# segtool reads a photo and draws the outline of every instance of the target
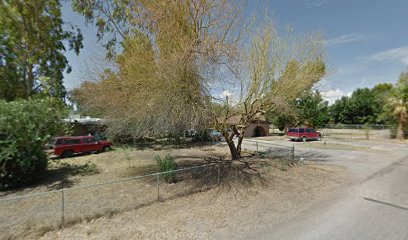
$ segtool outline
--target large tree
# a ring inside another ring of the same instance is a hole
[[[75,29],[69,25],[64,25],[61,14],[61,5],[59,0],[33,0],[29,1],[21,0],[0,0],[0,7],[0,97],[9,101],[19,98],[27,98],[37,93],[43,93],[60,98],[64,98],[65,94],[65,89],[63,83],[63,73],[65,70],[70,73],[71,69],[64,54],[68,45],[69,50],[73,50],[78,54],[82,46],[82,36],[79,29]],[[64,27],[70,27],[70,30],[65,30]]]
[[[299,97],[296,101],[297,114],[299,119],[298,122],[307,126],[317,128],[322,127],[329,122],[328,107],[328,102],[324,101],[319,91],[309,90],[311,91],[305,91],[300,98]]]
[[[327,101],[324,101],[319,91],[308,89],[302,93],[300,97],[295,99],[288,108],[283,111],[276,113],[269,111],[267,113],[267,119],[280,130],[285,132],[291,127],[298,126],[302,125],[317,128],[322,127],[329,122],[328,103]]]
[[[379,123],[379,117],[382,111],[382,108],[380,100],[382,99],[378,92],[378,89],[374,91],[368,88],[363,88],[361,89],[357,89],[353,92],[351,96],[344,96],[340,99],[335,102],[330,108],[330,112],[333,122],[337,123],[354,124]]]
[[[286,35],[280,34],[270,22],[266,22],[252,37],[252,44],[244,57],[246,60],[241,68],[244,75],[238,78],[240,88],[239,100],[234,104],[230,104],[226,102],[224,111],[213,115],[219,116],[216,121],[216,127],[224,136],[231,152],[232,159],[239,159],[241,152],[241,145],[244,137],[245,131],[252,122],[257,120],[259,116],[267,111],[277,114],[290,108],[293,101],[300,97],[303,92],[310,89],[316,83],[325,75],[325,66],[322,55],[323,51],[320,39],[315,35],[311,35],[304,37],[296,37],[291,34]],[[239,120],[238,124],[232,126],[233,131],[227,131],[229,119],[235,116]],[[233,138],[238,135],[237,143],[233,142]]]
[[[322,59],[322,41],[314,36],[296,37],[291,34],[280,36],[272,24],[267,23],[260,27],[256,34],[243,36],[247,29],[239,7],[226,0],[196,0],[176,1],[166,0],[136,1],[78,0],[74,2],[74,8],[98,26],[101,39],[109,32],[114,34],[104,42],[109,51],[108,57],[112,57],[118,65],[118,71],[103,76],[103,80],[97,83],[85,83],[77,92],[78,99],[82,99],[82,106],[99,110],[106,116],[108,125],[118,133],[130,133],[136,137],[169,133],[179,133],[189,128],[204,128],[212,126],[222,132],[230,148],[233,160],[240,158],[241,145],[246,127],[262,113],[270,108],[274,113],[283,110],[304,91],[309,88],[325,74],[325,66]],[[220,100],[215,93],[222,88],[231,88],[239,98],[229,101]],[[239,123],[233,126],[233,132],[227,131],[229,118],[238,115]],[[237,144],[232,140],[241,131]],[[113,51],[114,47],[121,46],[122,52]],[[239,40],[251,40],[251,45]]]
[[[74,8],[97,26],[99,39],[108,50],[108,57],[116,62],[118,71],[102,75],[102,81],[95,83],[86,82],[74,95],[84,108],[101,112],[108,121],[111,133],[120,135],[125,132],[135,138],[146,136],[158,136],[166,134],[179,134],[190,128],[207,127],[211,117],[208,111],[211,100],[210,90],[214,82],[214,77],[222,65],[232,67],[231,61],[236,57],[238,40],[244,28],[237,23],[242,19],[239,7],[230,5],[229,1],[206,1],[202,0],[186,1],[155,0],[151,1],[110,1],[104,0],[92,1],[78,0],[73,2]],[[120,47],[121,51],[115,51],[115,47]]]

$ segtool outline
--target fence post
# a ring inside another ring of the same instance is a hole
[[[65,220],[65,214],[64,216],[65,208],[64,189],[62,189],[61,192],[61,228],[63,227]]]
[[[218,185],[220,184],[220,166],[218,163],[217,173],[217,177]]]
[[[293,142],[292,151],[292,162],[296,161],[295,160],[295,146]]]
[[[160,194],[159,190],[160,178],[160,174],[157,174],[157,201],[160,201],[160,195],[158,194]]]
[[[256,141],[256,152],[257,156],[259,152],[258,145],[258,141]]]

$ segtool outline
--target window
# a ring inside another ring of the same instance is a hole
[[[299,133],[304,133],[304,129],[299,129]]]
[[[52,138],[48,143],[48,145],[53,146],[60,145],[64,144],[65,140],[66,139],[58,138],[60,139]]]
[[[298,129],[292,129],[294,128],[288,130],[290,131],[287,132],[298,132]]]
[[[69,145],[70,144],[80,144],[80,139],[67,139],[65,142],[65,144]]]
[[[310,129],[306,129],[306,133],[311,133],[313,131]]]
[[[93,137],[87,137],[89,138],[84,138],[82,139],[82,143],[92,143],[96,142],[96,139]]]
[[[95,137],[89,137],[87,138],[83,138],[82,141],[84,143],[95,143],[96,141]]]

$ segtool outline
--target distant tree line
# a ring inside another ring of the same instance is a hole
[[[383,83],[377,85],[372,88],[361,88],[357,89],[349,96],[344,96],[340,99],[336,100],[333,104],[329,106],[327,101],[323,99],[319,91],[309,90],[305,92],[297,99],[292,102],[292,107],[278,114],[268,114],[268,120],[281,130],[286,130],[290,127],[302,125],[311,127],[320,128],[328,124],[345,124],[378,125],[388,125],[393,126],[398,130],[397,137],[402,139],[407,128],[408,82],[408,72],[403,72],[400,76],[397,84]]]

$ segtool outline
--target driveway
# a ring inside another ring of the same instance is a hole
[[[365,146],[366,150],[356,151],[325,149],[312,149],[331,160],[326,163],[345,166],[355,179],[352,185],[340,189],[314,204],[307,210],[298,213],[296,217],[288,221],[272,225],[266,225],[262,228],[241,238],[266,239],[399,239],[408,239],[408,152],[407,145],[389,142],[352,142],[341,142],[352,146]],[[295,143],[296,154],[303,154],[309,151],[307,145],[300,143]],[[250,140],[243,143],[243,148],[255,150],[257,145]],[[272,143],[290,146],[294,143],[280,140]],[[266,144],[261,147],[266,149]],[[258,149],[262,145],[258,143]]]

